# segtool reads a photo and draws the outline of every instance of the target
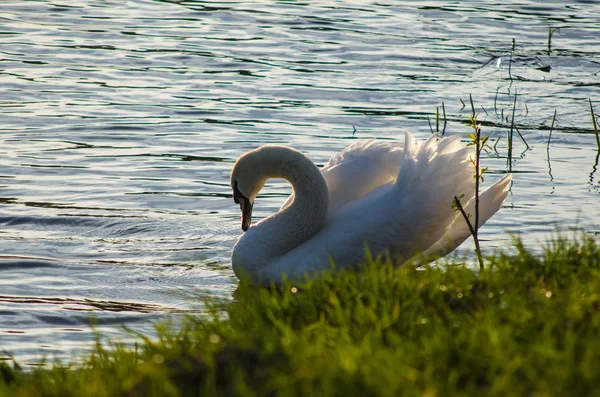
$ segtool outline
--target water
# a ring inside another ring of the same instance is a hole
[[[600,233],[600,175],[588,101],[591,97],[599,114],[600,44],[598,40],[600,5],[593,1],[523,1],[442,3],[431,1],[409,2],[281,2],[109,1],[2,1],[0,20],[0,347],[25,363],[34,364],[44,355],[67,360],[94,340],[88,319],[94,315],[98,331],[127,341],[120,324],[151,334],[153,320],[203,311],[202,298],[209,296],[231,297],[237,285],[229,264],[230,249],[240,234],[238,210],[232,200],[227,176],[237,156],[264,143],[283,143],[302,149],[319,164],[357,138],[398,139],[406,128],[425,138],[435,126],[435,111],[443,102],[448,120],[446,134],[468,132],[464,124],[470,111],[469,93],[473,98],[485,134],[502,139],[483,161],[490,169],[486,182],[507,172],[506,143],[515,93],[519,93],[514,120],[531,149],[515,138],[514,185],[503,209],[481,231],[485,252],[510,246],[510,233],[518,232],[534,247],[558,228],[578,227],[593,235]],[[284,183],[270,182],[255,206],[257,219],[275,211],[291,190]],[[549,150],[547,144],[554,109],[558,110]],[[548,25],[560,29],[554,33],[548,53]],[[459,251],[470,254],[473,244],[468,240]],[[517,40],[511,56],[511,38]]]

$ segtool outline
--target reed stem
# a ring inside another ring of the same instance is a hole
[[[598,151],[600,152],[600,137],[597,124],[591,99],[589,99],[590,109],[592,120],[594,130],[597,144]]]

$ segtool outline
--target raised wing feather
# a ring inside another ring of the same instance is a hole
[[[463,243],[471,234],[466,221],[459,215],[452,225],[440,239],[433,245],[422,253],[422,259],[427,261],[444,256],[451,252]],[[508,194],[513,175],[508,174],[485,190],[480,194],[479,211],[479,228],[493,215],[500,209]],[[473,215],[475,210],[475,199],[472,197],[464,207],[465,212],[470,215]],[[469,218],[473,222],[474,216]]]
[[[372,139],[364,141],[357,141],[333,156],[329,160],[321,170],[330,192],[328,218],[332,219],[339,210],[348,204],[366,195],[378,187],[394,181],[398,174],[403,145],[400,143]],[[282,209],[291,203],[293,199],[293,193],[283,205]]]

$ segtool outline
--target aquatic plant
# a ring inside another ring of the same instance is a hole
[[[480,182],[483,182],[483,175],[488,169],[480,167],[481,157],[481,152],[490,147],[486,144],[490,137],[481,137],[481,126],[477,120],[477,114],[474,113],[474,107],[472,106],[473,113],[469,117],[469,125],[475,132],[469,134],[470,141],[466,146],[475,146],[475,158],[470,160],[474,167],[475,188],[474,197],[474,223],[472,224],[470,220],[471,214],[467,214],[462,205],[460,200],[462,197],[454,197],[452,205],[455,210],[459,211],[467,224],[474,241],[476,255],[478,259],[480,270],[483,270],[484,265],[478,235],[480,212],[479,213],[480,191]],[[472,97],[470,96],[472,105]]]
[[[592,121],[592,123],[596,139],[598,150],[600,153],[600,135],[599,133],[595,115],[591,99],[589,99],[590,110]]]
[[[549,24],[548,29],[547,49],[547,55],[551,55],[552,49],[552,38],[554,34],[555,33],[560,31],[560,28],[553,28]]]

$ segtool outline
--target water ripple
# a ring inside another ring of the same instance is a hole
[[[578,226],[592,233],[600,230],[598,159],[587,98],[597,99],[600,9],[594,2],[544,3],[525,1],[439,3],[435,2],[258,2],[251,5],[242,2],[157,0],[56,2],[15,0],[3,3],[0,38],[0,77],[4,86],[0,106],[0,263],[2,347],[32,364],[45,353],[65,358],[94,340],[88,317],[93,313],[103,334],[120,336],[118,324],[123,323],[152,334],[151,322],[168,314],[202,311],[201,297],[230,297],[236,282],[229,265],[229,253],[239,234],[239,214],[231,199],[229,172],[233,162],[245,151],[270,142],[298,147],[320,165],[355,138],[401,139],[403,129],[412,129],[421,139],[429,135],[444,104],[448,133],[464,133],[472,95],[484,131],[498,146],[484,158],[492,179],[507,172],[506,141],[516,92],[515,122],[530,148],[517,141],[513,163],[515,180],[504,209],[481,230],[484,249],[504,248],[510,241],[509,232],[518,232],[535,245],[558,227]],[[269,181],[255,208],[257,220],[277,210],[291,191],[282,181]],[[554,109],[558,110],[550,147],[546,149]],[[548,26],[558,29],[548,47]],[[460,253],[472,251],[468,241]]]

